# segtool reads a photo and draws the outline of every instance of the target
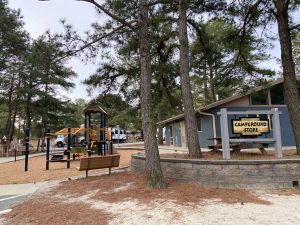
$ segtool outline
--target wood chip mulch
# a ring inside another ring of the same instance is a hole
[[[0,184],[10,184],[31,183],[43,181],[54,180],[59,180],[74,176],[80,176],[85,175],[85,171],[79,171],[75,168],[79,166],[79,160],[71,161],[70,167],[68,170],[65,162],[60,162],[50,163],[49,170],[45,170],[46,162],[45,156],[39,156],[30,158],[29,159],[28,168],[30,169],[26,172],[24,172],[24,160],[20,160],[15,162],[4,163],[0,164],[0,169],[1,173],[0,180]],[[130,165],[131,155],[138,151],[132,150],[119,150],[118,152],[120,155],[120,167],[125,167]],[[100,171],[108,171],[108,169],[92,170],[90,174],[97,173]]]
[[[236,190],[206,187],[195,184],[184,184],[178,183],[173,180],[167,180],[167,188],[159,190],[147,188],[146,178],[144,174],[135,172],[119,172],[109,175],[105,175],[66,181],[46,192],[42,192],[32,196],[30,199],[19,205],[15,206],[11,212],[5,215],[4,219],[9,224],[78,224],[107,224],[116,215],[103,210],[93,208],[86,202],[76,202],[72,203],[64,201],[67,199],[72,200],[89,194],[94,193],[90,198],[94,201],[99,202],[105,202],[115,204],[120,204],[124,201],[136,200],[142,204],[149,204],[154,201],[171,201],[179,205],[203,204],[205,200],[220,200],[226,203],[237,203],[241,204],[250,203],[263,204],[267,205],[271,203],[260,198],[253,192],[242,190]],[[63,195],[65,199],[58,197]]]
[[[96,177],[92,177],[64,182],[55,189],[51,191],[51,195],[58,193],[76,197],[92,191],[99,190],[95,196],[96,199],[100,199],[106,202],[118,202],[130,199],[135,199],[141,202],[148,202],[153,200],[162,199],[171,200],[181,204],[190,203],[198,203],[205,199],[220,199],[226,203],[249,203],[268,204],[270,203],[259,198],[254,194],[249,191],[233,189],[227,189],[207,187],[195,184],[189,184],[177,183],[176,181],[169,179],[166,181],[167,185],[167,189],[152,189],[146,187],[146,178],[143,173],[133,172],[122,172],[118,173],[115,173],[111,176],[107,175]],[[115,193],[114,189],[120,189]],[[127,188],[122,189],[125,185]]]
[[[7,225],[47,225],[54,224],[58,225],[62,224],[83,225],[87,224],[94,225],[105,225],[112,217],[109,213],[95,209],[90,208],[89,206],[83,203],[65,203],[50,196],[45,196],[44,198],[40,196],[41,197],[30,199],[24,203],[15,207],[14,210],[4,216]]]

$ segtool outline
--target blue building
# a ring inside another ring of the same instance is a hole
[[[271,110],[271,108],[277,108],[281,112],[280,119],[282,142],[282,146],[295,146],[295,142],[294,135],[287,107],[284,102],[283,89],[283,80],[279,79],[265,86],[259,87],[249,91],[243,95],[236,95],[213,103],[201,108],[197,108],[196,112],[198,124],[198,133],[200,145],[205,148],[214,144],[211,138],[216,137],[221,137],[220,118],[217,114],[221,108],[227,108],[228,111],[232,111]],[[166,128],[165,131],[166,145],[178,147],[187,147],[185,123],[184,120],[184,115],[182,114],[167,119],[158,123]],[[272,128],[271,115],[260,115],[260,117],[270,120],[270,133],[261,135],[263,137],[273,137]],[[233,115],[228,117],[229,132],[232,130],[231,119],[239,119],[243,115]],[[298,88],[300,91],[300,77],[297,78]],[[248,117],[254,117],[258,115],[248,115]],[[236,136],[231,131],[230,136]]]

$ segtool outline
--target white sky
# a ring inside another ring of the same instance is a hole
[[[30,33],[32,38],[36,38],[49,29],[51,32],[62,31],[62,27],[59,22],[60,19],[65,18],[69,24],[72,24],[77,31],[81,32],[88,31],[92,22],[99,21],[102,19],[91,4],[73,0],[53,0],[49,1],[27,0],[9,0],[9,7],[16,9],[20,8],[21,12],[24,17],[25,29]],[[63,93],[73,100],[77,98],[92,99],[87,95],[86,87],[81,82],[91,74],[94,72],[97,67],[95,65],[82,63],[79,59],[73,59],[68,63],[78,75],[74,80],[76,87],[72,92],[67,93]],[[279,66],[273,58],[269,62],[261,64],[264,67],[278,70]],[[280,58],[280,53],[278,43],[276,43],[274,49],[270,50],[270,54],[274,57]],[[277,32],[277,27],[274,27],[274,32]],[[97,92],[92,95],[96,96]]]
[[[32,38],[36,38],[49,29],[52,33],[62,31],[63,29],[59,22],[60,19],[65,18],[68,24],[72,24],[75,30],[77,30],[81,32],[88,31],[91,23],[101,19],[100,17],[92,5],[85,2],[70,0],[53,0],[49,1],[27,0],[9,0],[9,7],[16,9],[21,9],[21,13],[24,17],[23,20],[25,23],[25,30],[30,33]],[[91,99],[86,92],[86,87],[81,82],[91,74],[94,72],[97,67],[92,64],[86,64],[77,59],[74,58],[70,60],[69,64],[78,75],[78,77],[73,80],[76,84],[76,88],[69,93],[61,92],[73,100],[77,98]]]

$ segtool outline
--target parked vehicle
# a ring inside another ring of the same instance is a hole
[[[55,145],[58,147],[64,147],[66,144],[65,140],[65,136],[63,135],[57,135],[55,141]]]
[[[122,143],[126,142],[127,138],[128,138],[127,135],[127,131],[121,128],[116,128],[112,127],[114,128],[108,128],[111,129],[111,134],[112,138],[111,138],[113,142]]]

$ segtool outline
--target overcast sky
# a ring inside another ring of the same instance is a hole
[[[9,7],[16,9],[21,9],[21,12],[24,17],[23,21],[25,22],[25,30],[30,33],[32,38],[36,38],[42,34],[48,29],[52,32],[63,31],[63,29],[59,22],[60,19],[65,18],[69,24],[73,25],[75,29],[81,32],[88,31],[91,23],[102,19],[99,16],[92,5],[85,2],[70,0],[53,0],[49,1],[27,0],[9,0]],[[76,84],[76,88],[68,93],[63,93],[73,100],[79,98],[90,99],[86,91],[86,87],[80,83],[96,70],[96,65],[83,63],[78,59],[72,59],[69,64],[78,75],[78,77],[73,80]]]
[[[53,0],[49,1],[27,0],[9,0],[9,7],[16,9],[20,8],[23,16],[24,16],[25,28],[31,35],[32,38],[36,38],[49,29],[53,33],[58,31],[62,31],[62,27],[59,22],[60,19],[65,18],[69,24],[73,25],[75,29],[81,32],[88,31],[91,23],[102,19],[91,4],[84,2],[69,0]],[[78,75],[79,76],[73,80],[76,84],[76,88],[69,93],[64,93],[73,100],[77,98],[90,99],[86,91],[86,87],[80,83],[96,70],[96,66],[92,64],[86,64],[77,59],[72,59],[69,64]],[[261,65],[265,67],[278,70],[279,67],[274,58],[268,62]],[[270,54],[274,57],[280,58],[280,52],[277,42],[274,49],[270,50]],[[274,27],[274,32],[277,32],[276,27]],[[300,15],[297,15],[299,21]],[[94,96],[98,94],[95,92]]]

